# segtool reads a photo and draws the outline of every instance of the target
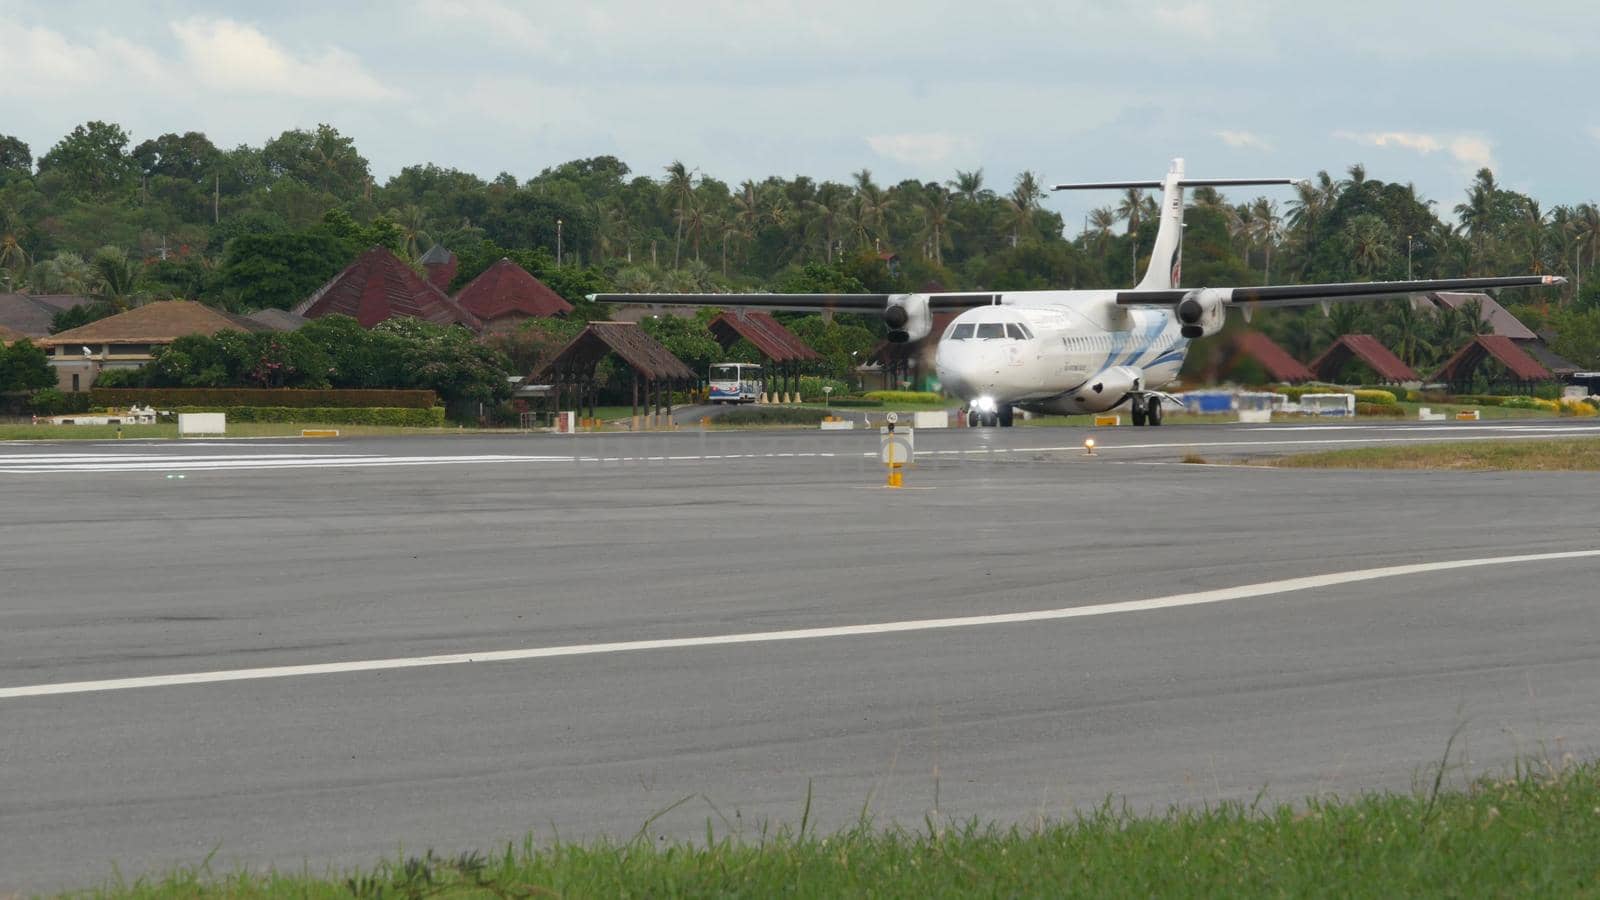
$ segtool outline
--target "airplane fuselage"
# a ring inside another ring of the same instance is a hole
[[[936,351],[936,366],[943,390],[977,408],[1010,405],[1038,413],[1081,413],[1106,411],[1123,403],[1136,391],[1159,391],[1175,381],[1189,345],[1175,316],[1165,309],[1118,307],[1115,291],[1027,292],[1000,295],[999,304],[967,310],[955,318],[942,335]]]

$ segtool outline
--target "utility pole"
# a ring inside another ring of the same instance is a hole
[[[563,251],[562,253],[562,238],[563,220],[559,218],[556,220],[557,228],[557,265],[559,268],[562,264]]]
[[[1408,233],[1407,238],[1408,243],[1407,266],[1407,281],[1412,280],[1412,263],[1413,235]]]
[[[214,225],[220,222],[220,173],[214,173],[215,182],[214,183]]]

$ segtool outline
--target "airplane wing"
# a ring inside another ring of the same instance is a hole
[[[909,297],[914,295],[879,293],[841,294],[721,293],[702,294],[688,293],[599,293],[586,296],[592,302],[661,306],[703,306],[803,312],[827,311],[870,314],[883,314],[895,300]],[[996,293],[936,293],[921,295],[927,297],[929,308],[935,310],[956,310],[991,305],[999,301]]]
[[[1566,283],[1566,279],[1558,276],[1513,276],[1380,282],[1291,285],[1202,289],[1170,289],[1146,291],[1124,291],[1117,294],[1116,302],[1123,306],[1176,306],[1197,290],[1213,293],[1229,305],[1249,304],[1264,307],[1304,306],[1327,302],[1362,301],[1441,291],[1481,290],[1525,286],[1546,286]]]
[[[694,293],[601,293],[586,296],[592,302],[596,302],[661,306],[697,306],[734,307],[772,311],[788,311],[811,312],[828,310],[840,312],[883,313],[893,294],[788,294],[766,293],[743,294],[733,293],[698,294]]]

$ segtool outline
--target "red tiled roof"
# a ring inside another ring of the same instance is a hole
[[[591,322],[582,332],[552,358],[531,380],[536,383],[551,383],[576,374],[591,375],[597,363],[606,356],[614,354],[628,367],[647,380],[689,382],[696,378],[691,369],[636,324],[621,322]]]
[[[455,299],[464,308],[482,320],[489,321],[507,316],[550,317],[567,313],[573,309],[571,304],[520,266],[506,258],[501,258],[476,277],[457,294]]]
[[[148,304],[56,334],[38,341],[40,346],[49,347],[79,344],[89,345],[114,343],[157,344],[169,343],[179,337],[195,334],[211,335],[228,330],[251,332],[265,331],[265,327],[242,317],[236,317],[194,301],[162,301]]]
[[[709,329],[723,347],[727,348],[741,337],[749,341],[764,356],[775,363],[801,362],[821,359],[820,355],[768,313],[756,311],[745,311],[742,315],[736,312],[723,312],[709,323]]]
[[[1262,365],[1271,379],[1278,382],[1297,383],[1312,380],[1315,376],[1312,371],[1263,333],[1252,331],[1243,331],[1234,338],[1233,347],[1235,353],[1253,358]]]
[[[1353,355],[1373,369],[1381,381],[1392,383],[1420,381],[1420,376],[1403,361],[1372,335],[1343,335],[1308,365],[1317,378],[1323,381],[1333,381]]]
[[[1487,358],[1492,357],[1502,364],[1518,381],[1545,381],[1553,378],[1552,373],[1527,354],[1510,338],[1497,335],[1479,335],[1464,346],[1443,365],[1431,380],[1443,382],[1460,382],[1469,379],[1478,366]]]
[[[341,314],[353,317],[364,327],[369,328],[392,317],[412,317],[443,325],[460,324],[475,330],[481,330],[482,322],[440,290],[424,280],[386,248],[375,246],[361,255],[349,266],[291,310],[294,314],[313,319],[332,314]]]

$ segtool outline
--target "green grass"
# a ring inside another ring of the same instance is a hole
[[[241,423],[229,422],[226,437],[265,437],[298,436],[302,428],[318,429],[333,428],[345,436],[440,435],[461,433],[458,427],[426,428],[356,425],[321,425],[314,423]],[[79,426],[22,424],[18,425],[0,425],[0,441],[17,440],[103,440],[117,438],[117,426],[83,425]],[[152,438],[177,439],[177,424],[131,425],[121,427],[123,439]]]
[[[1492,441],[1357,448],[1294,455],[1267,461],[1268,465],[1295,468],[1389,469],[1410,470],[1519,470],[1542,471],[1600,471],[1600,438],[1572,438],[1568,439],[1531,441]]]
[[[1209,897],[1600,896],[1600,767],[1590,764],[1521,768],[1505,777],[1480,779],[1454,790],[1440,790],[1443,769],[1406,793],[1373,793],[1345,800],[1324,797],[1293,805],[1225,803],[1141,817],[1111,801],[1068,822],[1011,827],[951,824],[932,816],[917,830],[875,827],[869,822],[825,836],[800,827],[719,838],[709,823],[702,842],[657,844],[642,831],[632,842],[538,845],[532,838],[494,852],[399,857],[364,871],[318,876],[292,872],[213,874],[205,865],[78,895],[108,898],[563,897],[729,897],[1204,896]]]

